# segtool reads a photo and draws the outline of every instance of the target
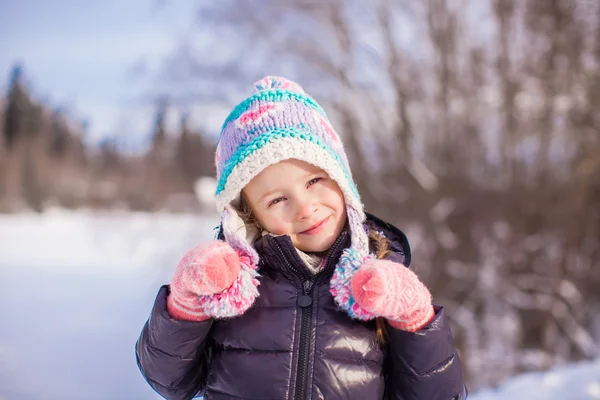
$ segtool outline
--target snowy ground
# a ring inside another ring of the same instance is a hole
[[[469,400],[511,400],[515,399],[532,400],[581,400],[600,399],[600,359],[596,361],[557,367],[546,373],[531,373],[512,378],[497,389],[486,389],[469,396]]]
[[[197,242],[212,238],[212,229],[218,222],[217,217],[176,216],[133,214],[121,215],[96,215],[89,213],[54,213],[44,215],[30,215],[0,216],[0,359],[0,400],[129,400],[160,399],[142,378],[135,363],[134,344],[147,317],[159,286],[168,280],[177,262],[186,250]]]
[[[0,374],[0,400],[145,400],[159,399],[142,378],[135,363],[133,345],[147,317],[158,287],[168,280],[179,258],[193,244],[213,238],[212,228],[218,223],[215,216],[79,213],[55,211],[40,215],[28,214],[0,216]],[[600,399],[600,361],[562,367],[545,374],[531,374],[514,378],[496,390],[486,390],[471,394],[468,399],[479,400],[525,399],[530,400],[579,400]]]

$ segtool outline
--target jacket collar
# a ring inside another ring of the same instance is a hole
[[[289,277],[294,276],[298,276],[309,279],[314,275],[310,272],[298,253],[292,242],[290,237],[286,235],[279,236],[265,235],[257,240],[254,245],[260,257],[259,269],[264,273],[279,271]],[[345,229],[336,240],[328,252],[325,256],[327,259],[324,273],[332,273],[335,264],[341,255],[342,251],[350,245],[350,236]]]

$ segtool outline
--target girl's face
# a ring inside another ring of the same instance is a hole
[[[343,195],[338,185],[322,169],[300,160],[290,159],[272,165],[266,168],[249,182],[243,190],[245,196],[256,218],[263,228],[276,235],[289,235],[296,248],[306,252],[320,252],[328,250],[343,230],[346,220],[346,209]]]

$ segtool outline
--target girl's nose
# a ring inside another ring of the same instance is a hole
[[[318,210],[318,206],[316,201],[310,196],[307,196],[299,202],[297,209],[297,216],[298,220],[303,220],[309,218]]]

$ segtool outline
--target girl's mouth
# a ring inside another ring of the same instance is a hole
[[[331,216],[329,216],[322,220],[318,223],[314,225],[310,228],[304,231],[300,232],[300,234],[313,235],[317,234],[322,231],[326,224],[329,220]]]

